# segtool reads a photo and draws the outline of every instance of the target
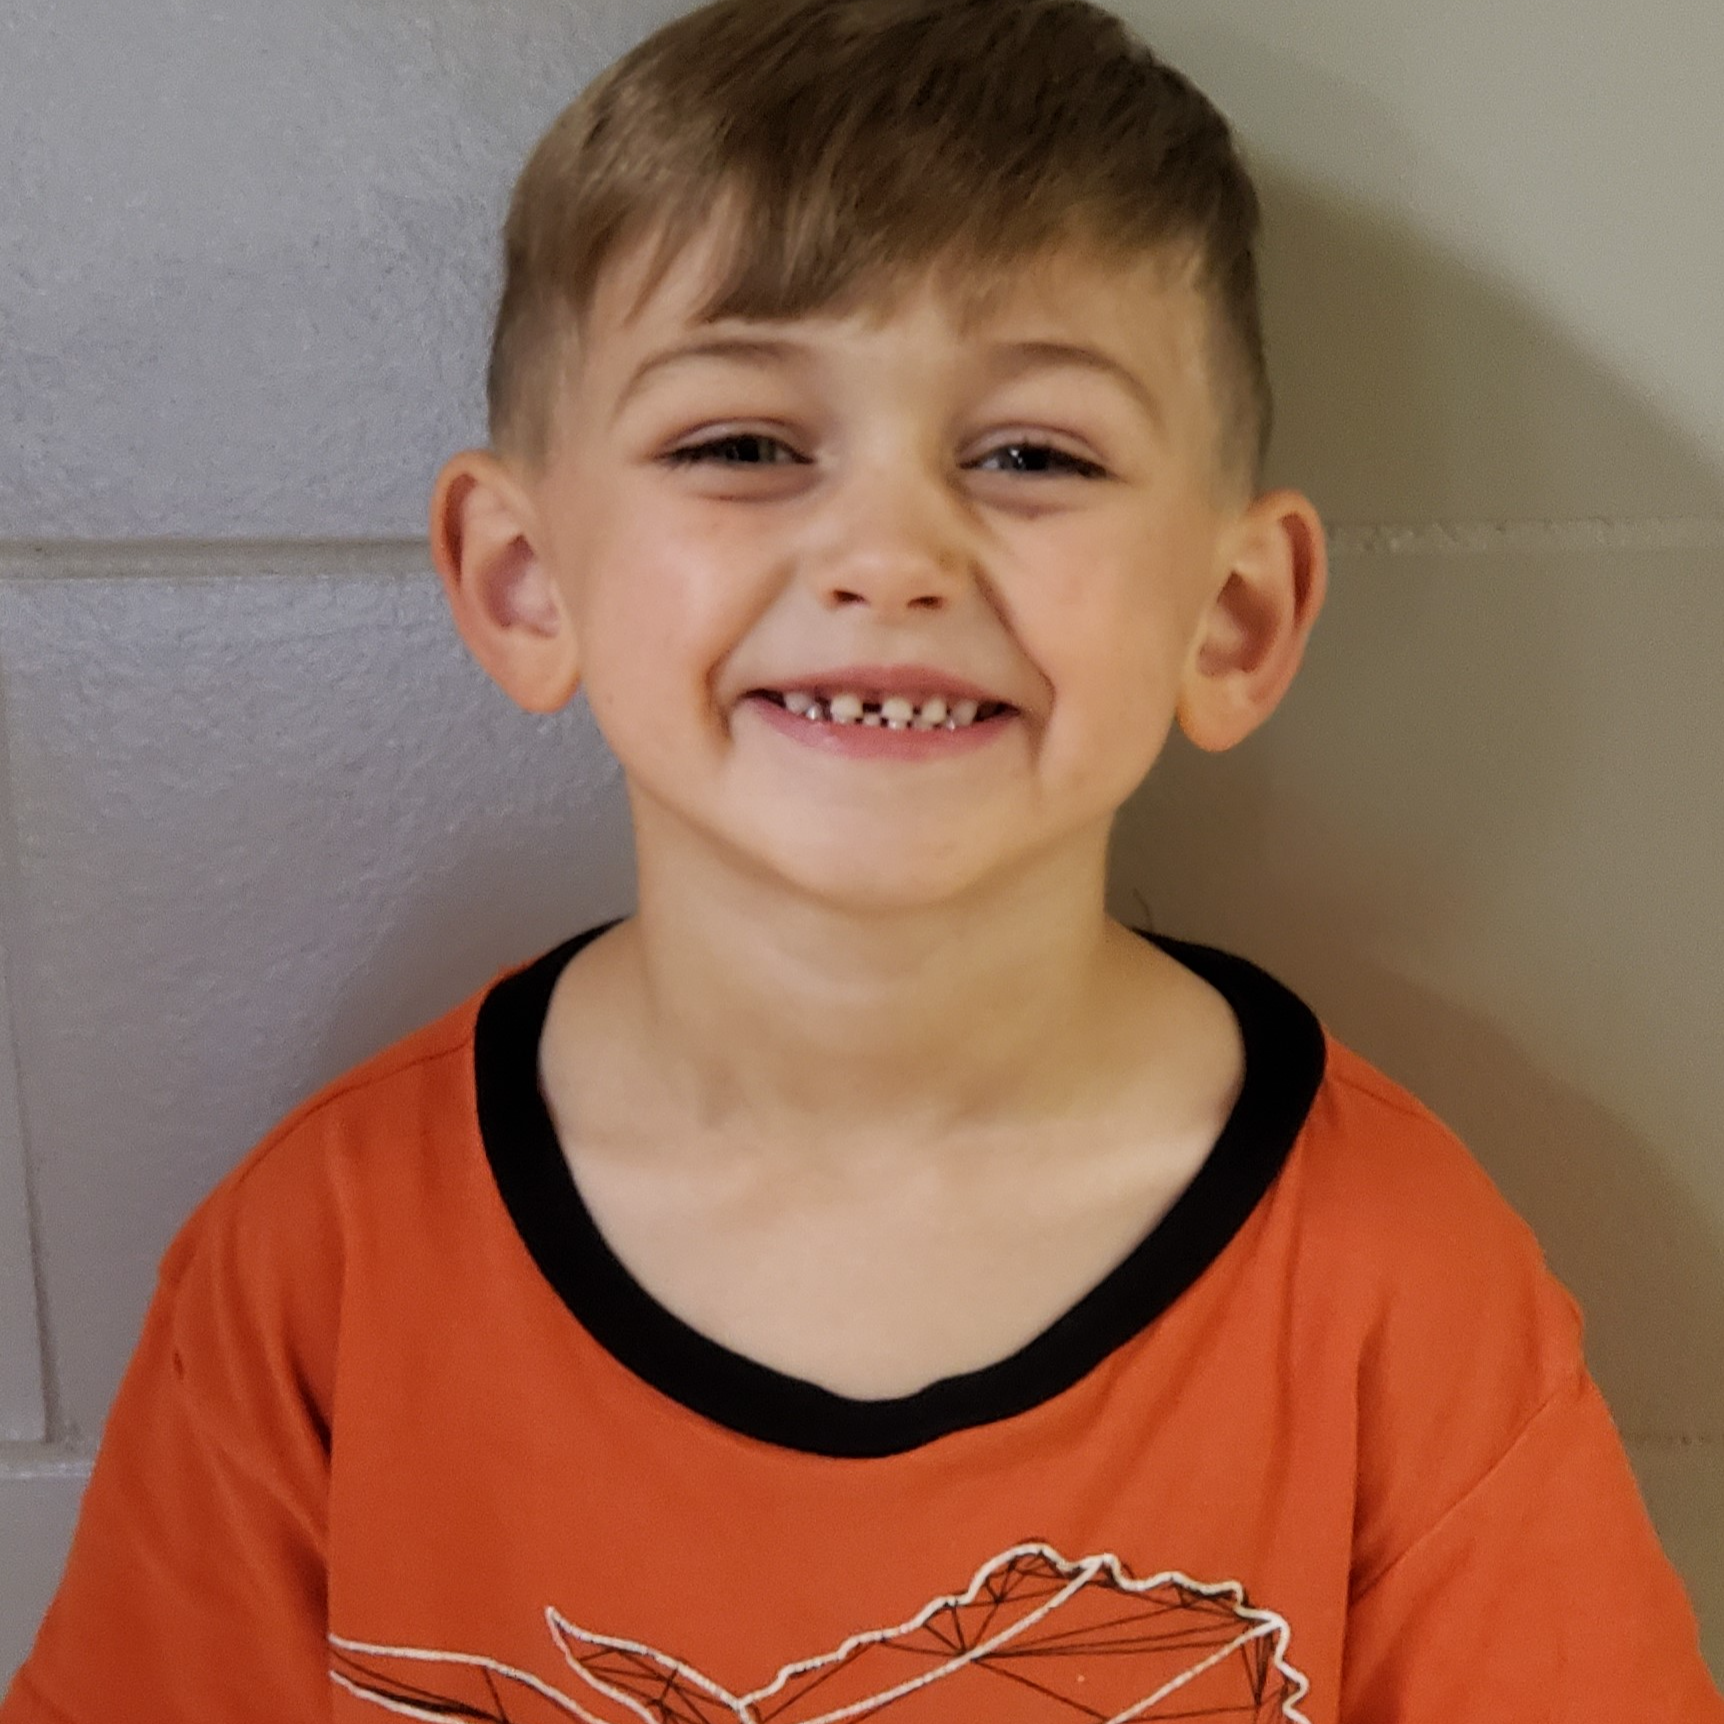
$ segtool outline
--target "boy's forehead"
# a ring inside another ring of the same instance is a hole
[[[753,357],[817,350],[843,327],[895,339],[895,325],[915,318],[914,358],[983,378],[1014,376],[1039,363],[1110,373],[1159,433],[1198,450],[1214,442],[1219,424],[1210,361],[1210,313],[1184,253],[1165,251],[1119,261],[1067,246],[1017,266],[973,271],[939,261],[880,283],[860,283],[845,300],[792,318],[706,319],[726,258],[710,238],[672,257],[656,287],[643,294],[651,248],[641,248],[599,282],[582,337],[565,347],[557,407],[553,411],[553,444],[581,425],[580,442],[614,424],[656,371],[669,370],[688,348],[728,344],[732,359],[751,357],[738,343],[760,343]]]
[[[591,303],[580,369],[590,377],[603,372],[613,389],[654,352],[719,328],[796,339],[848,324],[878,332],[914,318],[959,342],[982,344],[1011,337],[1068,339],[1120,353],[1161,371],[1200,367],[1206,309],[1196,283],[1195,259],[1186,248],[1165,247],[1123,258],[1073,243],[1056,246],[1022,262],[978,266],[956,256],[906,268],[872,281],[859,279],[841,299],[794,317],[710,320],[705,314],[730,257],[725,233],[715,224],[671,257],[657,285],[649,285],[654,244],[644,241],[607,271]]]

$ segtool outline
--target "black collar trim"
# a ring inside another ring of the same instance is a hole
[[[620,918],[579,934],[492,987],[480,1006],[475,1035],[475,1077],[479,1128],[498,1190],[529,1255],[578,1322],[629,1371],[681,1405],[738,1433],[782,1447],[833,1457],[882,1457],[906,1452],[956,1431],[1014,1417],[1067,1390],[1166,1311],[1220,1255],[1270,1189],[1303,1126],[1325,1071],[1325,1040],[1318,1019],[1295,994],[1249,961],[1213,948],[1135,930],[1220,990],[1236,1015],[1246,1051],[1242,1091],[1210,1154],[1186,1190],[1130,1255],[1064,1315],[1018,1351],[986,1367],[935,1382],[908,1396],[881,1400],[852,1399],[740,1355],[695,1330],[654,1299],[607,1247],[568,1169],[538,1083],[539,1043],[552,991],[567,962]]]

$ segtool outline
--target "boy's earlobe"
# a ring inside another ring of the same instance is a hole
[[[1292,490],[1277,490],[1256,498],[1229,533],[1223,549],[1220,584],[1203,619],[1183,676],[1176,712],[1181,729],[1195,745],[1212,753],[1231,748],[1255,730],[1279,704],[1300,665],[1308,636],[1321,609],[1327,586],[1326,542],[1320,516],[1307,498]]]
[[[431,497],[429,529],[432,555],[458,630],[475,659],[508,695],[527,711],[548,712],[564,707],[580,685],[579,648],[566,602],[536,546],[537,526],[529,497],[505,464],[489,451],[469,449],[451,458],[439,473]]]

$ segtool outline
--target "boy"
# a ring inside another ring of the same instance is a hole
[[[1307,1007],[1249,961],[1110,923],[1102,895],[1108,829],[1176,723],[1203,749],[1229,748],[1269,715],[1294,673],[1325,589],[1322,528],[1304,497],[1259,485],[1268,418],[1252,257],[1256,199],[1214,109],[1085,0],[722,0],[665,28],[608,72],[546,135],[516,189],[491,377],[493,448],[452,459],[434,492],[431,543],[459,629],[487,672],[531,712],[586,697],[625,770],[638,847],[638,914],[580,934],[307,1102],[218,1188],[177,1238],[109,1424],[61,1591],[4,1706],[4,1724],[326,1718],[999,1724],[1061,1719],[1724,1720],[1688,1611],[1581,1356],[1578,1312],[1479,1168],[1415,1101],[1325,1034]]]

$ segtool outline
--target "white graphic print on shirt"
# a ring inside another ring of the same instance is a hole
[[[765,1687],[737,1694],[697,1669],[643,1642],[579,1627],[551,1607],[545,1613],[551,1641],[579,1685],[567,1693],[534,1674],[479,1655],[367,1644],[331,1634],[331,1679],[343,1689],[398,1716],[441,1721],[453,1718],[507,1724],[741,1724],[849,1724],[885,1715],[881,1724],[1064,1724],[1071,1719],[1116,1724],[1176,1717],[1309,1724],[1298,1707],[1310,1684],[1286,1659],[1292,1632],[1283,1616],[1252,1606],[1239,1582],[1204,1584],[1174,1570],[1138,1580],[1111,1554],[1068,1561],[1047,1544],[1026,1542],[987,1561],[962,1593],[939,1597],[898,1627],[856,1633],[829,1654],[785,1664]]]

